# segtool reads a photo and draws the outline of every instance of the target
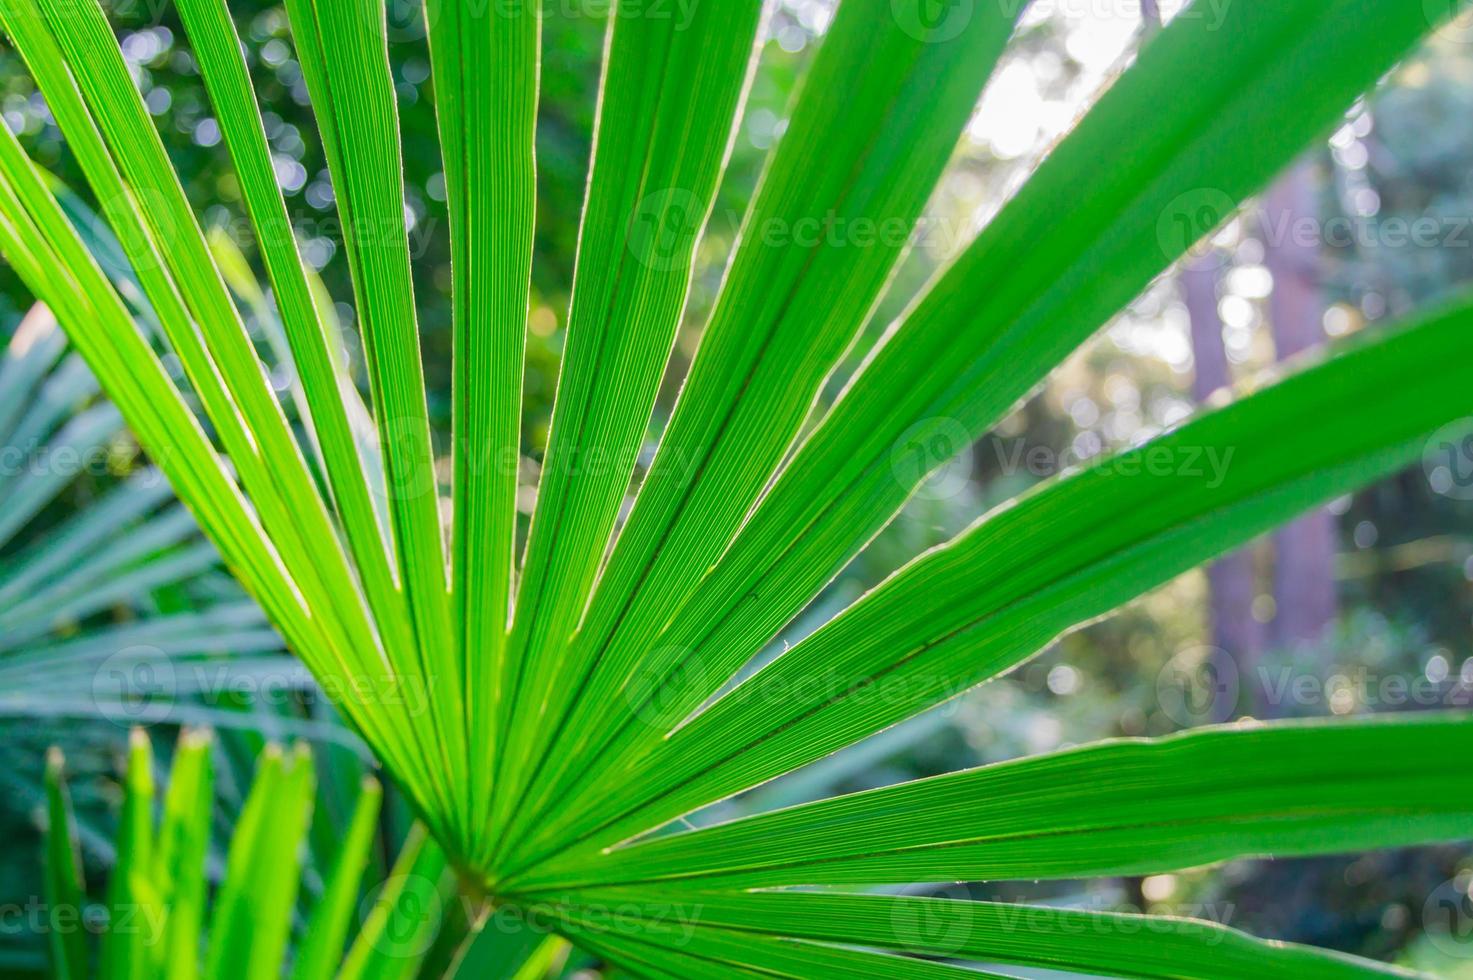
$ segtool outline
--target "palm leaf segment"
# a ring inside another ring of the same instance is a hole
[[[117,860],[109,880],[95,958],[82,928],[61,928],[51,931],[54,974],[60,980],[83,980],[88,977],[261,980],[281,976],[286,962],[293,980],[352,980],[373,976],[413,976],[430,953],[443,917],[428,912],[451,900],[455,880],[443,851],[418,824],[408,835],[387,878],[377,884],[369,901],[360,904],[361,889],[375,840],[383,790],[373,778],[365,778],[299,944],[287,960],[304,868],[301,861],[316,793],[312,755],[303,744],[287,752],[273,743],[263,752],[230,839],[219,884],[211,900],[209,864],[215,808],[212,740],[205,730],[185,729],[175,746],[165,793],[156,792],[152,744],[139,728],[130,741],[116,845]],[[45,767],[47,830],[45,863],[47,899],[57,923],[80,922],[89,911],[62,752],[53,748]],[[347,944],[354,921],[361,925]]]
[[[1473,740],[1466,721],[1242,729],[1087,748],[641,841],[639,835],[877,732],[1017,663],[1056,636],[1304,509],[1407,465],[1429,431],[1473,412],[1473,304],[1463,302],[1352,349],[1133,451],[1041,488],[916,561],[751,678],[700,710],[891,518],[962,437],[977,438],[1120,307],[1281,168],[1433,27],[1424,5],[1395,0],[1287,0],[1172,21],[964,253],[907,308],[811,430],[803,423],[883,291],[901,243],[773,234],[808,219],[914,225],[1022,5],[957,3],[940,21],[907,2],[843,0],[760,186],[701,345],[627,520],[618,521],[682,309],[696,245],[725,161],[761,29],[759,5],[701,0],[676,19],[662,2],[621,3],[612,17],[562,377],[525,554],[514,548],[515,459],[533,205],[539,26],[535,3],[427,5],[454,261],[454,443],[450,507],[439,501],[420,361],[383,9],[369,0],[290,0],[287,10],[333,174],[371,387],[377,453],[360,451],[271,165],[233,25],[221,0],[180,0],[180,11],[228,143],[325,460],[321,491],[292,438],[101,11],[89,0],[12,0],[2,18],[117,231],[202,411],[197,419],[9,134],[0,140],[0,244],[15,269],[51,308],[233,570],[377,752],[473,890],[500,904],[553,911],[560,932],[643,976],[946,976],[956,969],[893,951],[1141,976],[1351,976],[1379,967],[1189,925],[1165,940],[1086,913],[1054,912],[1012,928],[1007,907],[751,888],[1137,873],[1260,853],[1304,854],[1465,836],[1472,805],[1468,780],[1425,763]],[[1194,469],[1141,462],[1210,449],[1233,455],[1228,478],[1216,486]],[[623,900],[647,912],[612,923],[598,911]],[[378,508],[367,473],[377,454],[388,493]],[[693,924],[661,915],[675,905],[704,910]]]
[[[117,409],[100,398],[97,379],[70,346],[49,310],[38,304],[22,320],[0,358],[0,614],[0,718],[73,718],[101,713],[141,722],[160,715],[229,724],[228,714],[165,700],[183,694],[207,671],[183,669],[185,664],[214,663],[227,672],[290,668],[277,637],[254,603],[227,588],[222,594],[201,596],[199,609],[177,612],[161,610],[154,598],[160,591],[181,586],[218,570],[219,556],[155,468],[133,468],[133,451]],[[75,487],[85,473],[106,487],[84,511],[59,521],[51,517],[55,502]],[[130,622],[111,622],[106,615],[120,606],[129,609]],[[167,660],[178,657],[178,672]]]
[[[301,718],[263,698],[246,710],[233,695],[315,688],[308,672],[282,649],[282,641],[258,608],[220,568],[220,556],[156,468],[138,465],[137,451],[116,408],[100,396],[98,380],[71,346],[48,309],[38,304],[21,320],[0,356],[0,618],[0,727],[4,728],[6,807],[26,812],[42,798],[41,759],[49,744],[64,744],[84,766],[122,734],[118,724],[166,723],[266,729],[278,737],[306,737],[339,742],[363,753],[363,743],[341,725]],[[89,247],[125,296],[140,297],[111,235],[70,196],[62,200],[91,238]],[[92,826],[83,826],[88,845],[109,850]],[[68,515],[60,505],[95,494],[82,508]],[[136,316],[152,332],[145,310]]]
[[[45,306],[37,304],[18,323],[0,357],[0,620],[0,720],[5,729],[6,782],[11,804],[25,810],[44,798],[40,759],[51,744],[75,750],[74,761],[89,762],[111,749],[123,725],[163,723],[265,731],[275,738],[297,737],[338,743],[367,756],[361,740],[335,721],[299,717],[278,699],[284,691],[316,691],[311,675],[288,653],[258,605],[242,594],[221,568],[219,554],[156,468],[142,464],[118,410],[101,396],[99,383]],[[101,217],[64,189],[58,200],[145,334],[157,343],[158,323],[122,248]],[[226,281],[252,312],[251,328],[278,376],[291,365],[275,312],[257,285],[244,257],[226,236],[212,235],[209,243]],[[291,371],[286,370],[288,405],[300,420],[310,416]],[[111,843],[85,820],[80,829],[89,847],[110,855]],[[78,512],[58,517],[58,502],[93,495]],[[363,420],[366,409],[345,390],[351,418]],[[242,705],[250,691],[271,694]]]

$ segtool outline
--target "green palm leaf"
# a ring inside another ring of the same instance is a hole
[[[377,780],[365,779],[343,839],[342,849],[329,875],[322,899],[313,912],[308,924],[304,941],[297,950],[292,972],[293,980],[326,980],[333,976],[351,926],[360,884],[366,867],[382,797],[382,790]]]
[[[441,501],[421,364],[384,12],[373,0],[290,0],[287,10],[334,179],[369,376],[374,430],[367,442],[283,209],[230,14],[219,0],[183,0],[182,16],[236,165],[309,416],[304,449],[265,380],[223,268],[191,212],[99,7],[70,0],[14,0],[0,14],[85,171],[185,377],[174,379],[13,135],[0,132],[0,251],[48,306],[229,566],[379,757],[424,821],[343,967],[343,975],[408,975],[375,938],[419,949],[421,933],[388,930],[388,919],[461,887],[474,903],[555,913],[558,933],[642,976],[952,976],[967,970],[914,955],[1147,976],[1377,976],[1379,967],[1190,923],[1168,940],[1122,936],[1127,920],[1063,912],[1021,938],[1001,926],[1010,907],[742,889],[1155,872],[1259,853],[1314,854],[1451,839],[1467,832],[1470,783],[1433,762],[1471,730],[1455,719],[1345,726],[1237,727],[1152,743],[1109,743],[769,813],[695,832],[649,835],[684,814],[820,759],[1019,663],[1055,637],[1307,508],[1406,466],[1430,431],[1473,411],[1467,298],[1009,504],[912,564],[741,685],[726,687],[885,525],[928,475],[1000,417],[1125,303],[1281,169],[1434,25],[1425,6],[1394,0],[1295,0],[1224,8],[1222,22],[1180,17],[1164,29],[969,248],[884,333],[832,406],[819,401],[877,303],[1021,7],[953,5],[943,11],[884,0],[844,0],[763,179],[687,382],[649,467],[637,466],[754,60],[760,4],[633,0],[612,13],[563,367],[525,555],[514,565],[516,456],[535,174],[538,5],[429,4],[427,18],[451,223],[455,369],[450,501]],[[293,847],[311,796],[306,762],[267,754],[217,898],[208,974],[262,977],[277,968],[297,885]],[[120,865],[150,867],[150,846],[186,852],[187,824],[175,819],[157,841],[139,812],[140,774]],[[799,232],[822,216],[900,230],[884,242],[809,240]],[[357,859],[346,856],[319,914],[334,938]],[[954,944],[917,934],[913,919],[952,924],[963,915],[980,923]],[[119,896],[159,903],[148,875],[116,878]],[[688,900],[716,910],[694,925],[658,913]],[[1061,930],[1089,921],[1104,937],[1065,945]],[[340,944],[332,939],[303,959],[319,975]],[[107,955],[136,966],[140,951],[118,938]],[[607,903],[626,898],[636,911],[611,924]],[[378,461],[387,500],[373,500]]]
[[[577,626],[628,487],[685,301],[694,251],[729,151],[735,119],[755,58],[760,4],[695,4],[688,24],[661,13],[662,4],[640,1],[611,23],[590,187],[583,220],[565,358],[520,581],[500,700],[505,737],[499,740],[491,827],[505,827],[517,797],[506,788],[520,786],[544,715],[557,664],[542,651],[563,645]]]
[[[546,719],[531,735],[534,753],[566,731],[580,735],[563,759],[581,759],[582,739],[602,732],[587,716],[607,704],[606,675],[625,650],[618,638],[652,635],[672,608],[693,592],[796,435],[829,371],[854,340],[912,231],[1013,24],[1002,8],[985,8],[954,37],[939,41],[879,12],[880,2],[867,0],[842,6],[798,98],[789,128],[766,171],[703,342],[627,524],[618,538],[581,629],[566,658],[547,661],[545,685],[528,693],[530,704],[547,700]],[[554,759],[522,802],[519,830],[538,813],[559,770]],[[873,241],[846,241],[850,228]],[[863,78],[861,92],[848,89],[854,78]]]
[[[1191,868],[1239,856],[1308,854],[1456,838],[1466,833],[1470,807],[1466,780],[1448,779],[1435,752],[1473,737],[1473,721],[1437,720],[1328,726],[1314,724],[1210,729],[1157,741],[1110,742],[814,803],[613,849],[599,858],[553,862],[513,886],[516,893],[673,879],[755,887],[1127,875]]]
[[[540,47],[539,7],[529,4],[507,14],[441,0],[428,9],[435,92],[451,215],[455,379],[453,386],[453,497],[464,502],[453,520],[452,587],[466,693],[471,813],[488,813],[497,733],[495,697],[500,684],[513,589],[521,399],[536,195],[534,144]]]
[[[1153,980],[1205,980],[1226,976],[1257,976],[1287,980],[1347,977],[1406,976],[1401,972],[1315,949],[1265,941],[1204,921],[999,903],[873,895],[764,891],[728,892],[693,890],[678,894],[694,908],[699,906],[701,930],[722,930],[742,936],[790,936],[819,942],[852,943],[921,955],[942,956],[1060,970],[1077,970]],[[661,892],[611,888],[588,897],[631,907],[656,900]],[[564,906],[548,905],[546,914],[559,914]]]
[[[418,740],[421,764],[452,775],[435,787],[442,798],[434,813],[455,827],[463,810],[467,768],[461,674],[454,649],[437,487],[434,472],[403,211],[404,192],[397,133],[397,110],[383,38],[383,12],[370,3],[326,4],[306,0],[287,5],[306,81],[313,94],[344,228],[384,462],[399,583],[409,615],[379,616],[382,646],[395,675],[406,677],[428,694],[438,722]]]
[[[58,750],[48,754],[45,779],[48,827],[52,829],[47,838],[46,871],[47,897],[55,909],[80,921],[84,900],[82,889],[80,854],[72,821],[70,803],[63,780],[63,758]],[[88,975],[88,952],[85,935],[79,930],[66,931],[58,929],[51,931],[51,950],[54,975],[61,980],[80,980]]]
[[[312,755],[301,745],[289,752],[270,744],[262,754],[231,840],[222,879],[207,912],[207,865],[214,794],[213,740],[201,730],[185,730],[174,751],[161,819],[155,824],[152,745],[140,729],[131,739],[115,868],[108,887],[109,917],[101,934],[100,965],[104,977],[252,978],[281,976],[293,928],[303,849],[315,795]],[[375,840],[373,830],[382,795],[377,783],[369,779],[358,794],[350,830],[338,848],[322,902],[313,912],[292,966],[295,978],[350,976],[348,966],[361,959],[376,964],[374,976],[413,976],[429,946],[421,937],[440,928],[439,918],[426,916],[421,908],[380,901],[369,911],[346,959],[343,947],[358,903],[359,886]],[[48,758],[48,902],[75,910],[79,921],[85,903],[70,804],[62,774],[62,756],[58,750]],[[380,897],[427,880],[402,870],[426,871],[417,863],[427,854],[445,859],[420,828],[410,835],[393,876],[381,885]],[[58,976],[90,976],[86,934],[80,930],[58,931],[55,961]]]
[[[191,724],[240,729],[269,724],[278,736],[323,739],[364,752],[362,743],[344,726],[304,719],[289,712],[267,714],[220,703],[223,691],[250,690],[270,684],[305,692],[314,687],[310,677],[282,648],[281,640],[257,606],[241,596],[221,570],[219,556],[157,469],[141,461],[116,409],[99,398],[97,382],[46,308],[38,305],[23,318],[0,357],[0,379],[5,395],[0,411],[0,451],[6,462],[0,485],[0,716],[17,763],[30,751],[30,762],[16,766],[26,797],[40,792],[39,759],[50,740],[60,737],[67,750],[101,746],[125,733],[113,722]],[[96,229],[98,253],[118,247],[104,232]],[[78,499],[88,503],[66,517],[56,515]],[[178,612],[177,599],[186,597],[195,608]],[[96,219],[88,212],[78,212],[86,224]]]
[[[1399,3],[1235,5],[1218,30],[1205,18],[1180,18],[1159,35],[965,252],[913,303],[746,519],[744,529],[688,601],[604,653],[604,680],[588,698],[597,708],[572,763],[587,771],[609,741],[642,734],[629,707],[687,660],[745,661],[755,654],[892,518],[923,479],[999,419],[1061,360],[1300,151],[1310,135],[1331,129],[1341,112],[1428,27],[1422,12]],[[687,703],[692,711],[725,679],[713,666],[711,686]],[[578,787],[574,778],[561,784],[553,799]],[[1115,150],[1123,133],[1133,134],[1128,151]]]
[[[647,755],[605,755],[594,790],[603,804],[595,811],[567,811],[546,822],[543,839],[572,838],[599,830],[592,843],[611,843],[817,759],[989,679],[1076,627],[1304,510],[1417,460],[1425,432],[1439,420],[1473,413],[1473,397],[1459,368],[1448,369],[1450,352],[1469,350],[1473,313],[1464,303],[1412,327],[1351,350],[1138,448],[1061,479],[979,521],[950,544],[924,555],[665,739],[649,737],[676,729],[713,684],[742,666],[724,653],[706,656],[693,668],[642,690],[636,707]],[[1405,377],[1429,378],[1435,389],[1397,384]],[[1362,384],[1386,394],[1368,402]],[[1100,508],[1120,517],[1101,524]],[[1283,418],[1302,420],[1286,431]]]
[[[637,937],[621,936],[614,930],[581,924],[573,919],[568,928],[592,949],[606,951],[612,960],[639,964],[647,976],[718,978],[737,976],[800,977],[839,976],[877,980],[960,980],[980,977],[986,980],[1006,980],[1002,975],[922,960],[798,941],[779,941],[700,928],[684,932],[657,926],[642,930]]]

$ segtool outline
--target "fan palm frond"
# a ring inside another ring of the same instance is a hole
[[[262,754],[229,843],[224,874],[212,899],[206,864],[211,845],[214,787],[211,736],[198,729],[185,731],[177,743],[161,801],[155,787],[152,746],[140,728],[134,730],[130,744],[114,866],[99,921],[88,904],[60,750],[49,754],[46,775],[48,825],[46,867],[54,962],[58,977],[243,978],[281,977],[286,962],[297,980],[413,975],[433,948],[444,917],[437,911],[453,897],[454,881],[444,853],[419,825],[408,835],[388,876],[371,891],[361,926],[348,944],[350,930],[359,914],[362,882],[375,844],[382,790],[372,777],[363,782],[317,902],[302,929],[302,940],[287,960],[315,789],[312,756],[302,745],[288,751],[270,744]],[[100,935],[96,970],[87,937],[92,930]]]
[[[1023,5],[842,0],[763,177],[683,389],[626,517],[623,512],[687,296],[693,257],[729,152],[763,26],[757,2],[629,0],[612,12],[563,367],[531,525],[520,557],[515,536],[517,434],[533,215],[540,14],[535,2],[426,5],[450,218],[456,363],[450,501],[441,501],[428,415],[404,209],[402,157],[382,6],[369,0],[288,0],[290,26],[328,157],[352,280],[386,500],[376,507],[370,472],[279,190],[232,18],[221,0],[180,0],[179,11],[226,140],[310,414],[310,440],[296,439],[100,8],[91,0],[7,0],[0,17],[86,174],[184,373],[173,379],[14,138],[0,132],[0,251],[51,310],[233,571],[412,800],[467,892],[495,907],[548,916],[562,935],[634,973],[651,976],[973,976],[941,958],[1144,977],[1371,976],[1383,966],[1192,924],[1166,938],[1113,916],[788,889],[980,878],[1060,878],[1160,871],[1260,853],[1314,854],[1466,837],[1473,783],[1444,760],[1473,740],[1473,723],[1459,717],[1340,725],[1238,726],[1160,741],[1103,744],[755,816],[716,827],[655,834],[683,815],[789,772],[927,709],[1027,658],[1053,639],[1296,514],[1415,462],[1429,433],[1473,412],[1473,301],[1465,298],[1351,345],[1135,449],[1096,461],[982,517],[952,543],[924,555],[737,686],[729,683],[887,525],[930,473],[992,425],[1125,304],[1338,121],[1453,5],[1384,0],[1299,0],[1223,6],[1220,19],[1179,16],[1163,29],[971,244],[890,325],[831,404],[820,397],[871,316]]]

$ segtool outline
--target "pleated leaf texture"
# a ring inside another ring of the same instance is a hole
[[[287,0],[292,37],[327,154],[349,267],[377,437],[361,441],[277,182],[234,23],[222,0],[177,0],[232,161],[322,456],[319,482],[286,420],[102,10],[91,0],[4,0],[0,16],[133,265],[163,339],[144,337],[15,138],[0,128],[0,249],[50,310],[228,565],[411,801],[469,893],[492,906],[534,911],[584,950],[640,977],[935,977],[980,975],[958,963],[1017,965],[1126,977],[1344,977],[1395,974],[1389,967],[1187,921],[1154,927],[1111,914],[896,896],[875,886],[962,880],[1056,879],[1164,872],[1250,855],[1306,855],[1461,839],[1473,828],[1473,722],[1443,715],[1341,724],[1238,725],[1166,738],[1103,743],[689,829],[678,818],[828,756],[1017,665],[1058,637],[1285,520],[1416,462],[1430,433],[1473,414],[1473,299],[1457,301],[1336,349],[1139,447],[1090,464],[988,513],[730,686],[964,443],[982,436],[1127,303],[1315,141],[1456,6],[1392,0],[1289,0],[1221,5],[1217,17],[1178,16],[1165,26],[971,243],[888,325],[835,399],[819,397],[861,336],[903,253],[902,244],[764,234],[811,219],[915,227],[1025,4],[841,0],[765,169],[689,371],[632,503],[627,500],[765,26],[756,0],[624,0],[612,7],[560,380],[526,546],[515,544],[520,407],[534,220],[541,11],[535,2],[428,2],[425,12],[449,213],[455,363],[447,502],[433,455],[404,208],[401,144],[382,5],[369,0]],[[1150,460],[1230,457],[1223,474]]]
[[[288,751],[270,743],[262,753],[229,840],[217,888],[209,871],[215,815],[212,740],[207,730],[183,729],[170,761],[166,790],[160,795],[155,785],[153,745],[140,728],[130,734],[115,858],[100,916],[89,929],[57,928],[50,935],[55,977],[76,980],[92,977],[182,980],[252,980],[283,976],[304,868],[302,863],[315,795],[314,764],[305,744]],[[365,902],[359,901],[379,819],[382,790],[377,780],[366,778],[360,788],[290,966],[292,980],[319,980],[414,976],[428,958],[444,918],[424,912],[450,900],[455,881],[444,852],[419,824],[406,837],[385,879],[378,881]],[[53,923],[79,922],[96,911],[87,904],[77,831],[60,750],[54,748],[47,758],[45,884]],[[89,930],[100,935],[95,957],[86,938]]]
[[[0,701],[6,738],[43,741],[78,731],[73,719],[100,714],[131,724],[169,720],[199,725],[228,724],[232,716],[195,698],[202,680],[216,670],[214,684],[249,683],[251,671],[274,671],[286,678],[301,674],[256,604],[230,587],[195,598],[192,609],[160,610],[155,596],[160,589],[219,579],[219,556],[154,467],[140,467],[92,503],[58,519],[55,514],[84,471],[129,462],[126,453],[114,451],[124,423],[115,407],[98,397],[98,381],[69,345],[48,308],[38,304],[25,315],[0,357],[0,452],[8,460],[30,460],[31,466],[6,465],[0,475]],[[125,621],[97,621],[99,613],[121,605],[128,610]],[[288,734],[296,734],[292,718],[280,718]],[[352,744],[357,741],[339,729],[337,735]]]

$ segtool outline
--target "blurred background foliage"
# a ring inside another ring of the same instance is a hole
[[[1473,687],[1473,491],[1435,471],[1435,446],[1425,467],[1372,487],[1204,572],[1190,573],[1105,621],[1071,635],[1013,673],[822,763],[691,818],[697,823],[842,790],[861,789],[1109,736],[1155,734],[1247,714],[1297,717],[1436,708],[1467,710]],[[1184,418],[1223,385],[1246,385],[1290,352],[1352,334],[1473,282],[1473,25],[1464,18],[1430,41],[1348,117],[1255,212],[1244,212],[1203,247],[1184,274],[1165,276],[982,441],[961,451],[789,631],[790,643],[921,550],[942,542],[997,502],[1104,451],[1135,444]],[[1269,937],[1314,943],[1463,977],[1473,972],[1473,851],[1448,847],[1307,861],[1241,861],[1210,871],[1081,885],[950,886],[945,893],[1202,915]],[[973,235],[1149,34],[1150,2],[1036,3],[988,90],[907,258],[847,364],[851,368],[931,273]],[[552,0],[546,10],[539,134],[539,203],[526,383],[523,515],[529,514],[556,385],[588,158],[608,0]],[[269,0],[232,0],[278,170],[305,252],[335,302],[349,360],[362,374],[330,181],[282,8]],[[113,0],[108,6],[130,64],[202,221],[234,244],[263,279],[226,150],[168,0]],[[801,72],[832,14],[832,0],[783,0],[775,5],[758,73],[699,259],[685,323],[651,429],[652,449],[721,282],[725,262]],[[440,446],[448,446],[451,332],[445,204],[421,15],[414,0],[389,0],[392,58],[400,98],[414,267],[431,412]],[[43,747],[54,740],[66,744],[90,869],[106,867],[126,725],[114,718],[5,728],[0,908],[19,908],[40,892],[37,823]],[[239,690],[212,703],[255,719],[222,739],[220,819],[226,826],[240,799],[230,773],[246,772],[275,719],[332,721],[321,695],[304,686],[264,710]],[[0,47],[0,112],[38,161],[74,189],[86,186],[16,55]],[[328,849],[366,763],[348,740],[316,740],[321,785],[312,841]],[[40,541],[129,472],[82,474],[17,539]],[[44,963],[41,938],[0,917],[0,974],[32,976]],[[31,302],[9,271],[0,268],[0,339],[13,333]],[[210,579],[152,590],[141,601],[184,609],[215,598]],[[54,624],[60,636],[139,615],[133,600]],[[386,859],[410,825],[402,805],[386,807],[380,853]],[[1281,610],[1313,607],[1317,613],[1293,625]],[[562,970],[596,969],[575,957]],[[154,739],[171,738],[167,716]]]

